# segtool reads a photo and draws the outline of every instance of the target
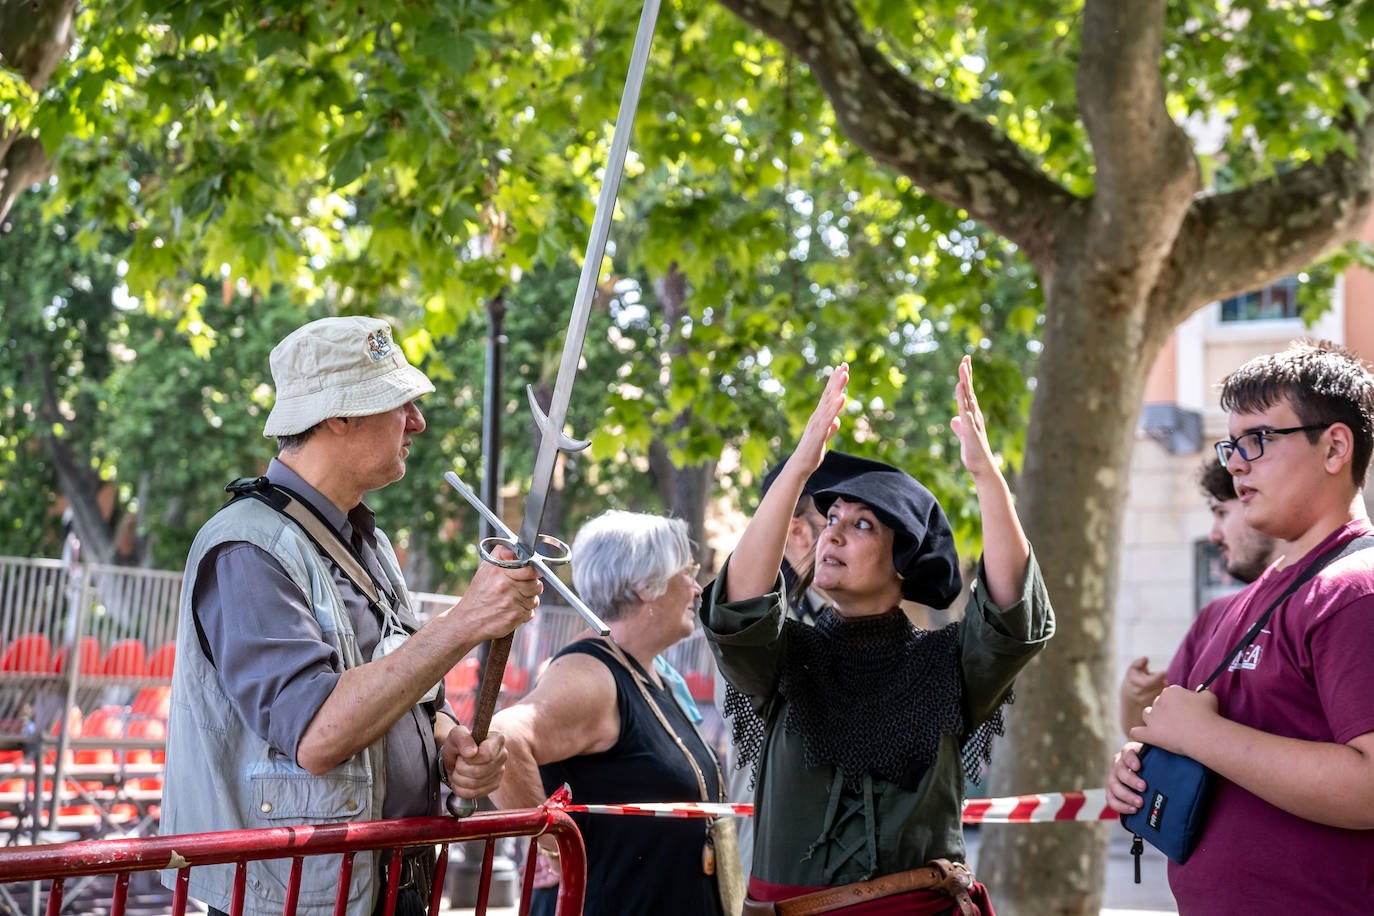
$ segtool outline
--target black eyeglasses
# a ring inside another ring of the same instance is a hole
[[[1327,429],[1332,423],[1297,426],[1288,428],[1260,430],[1244,434],[1238,437],[1221,440],[1215,443],[1214,447],[1219,461],[1223,467],[1227,466],[1233,454],[1238,452],[1244,461],[1254,461],[1263,456],[1265,440],[1277,435]]]

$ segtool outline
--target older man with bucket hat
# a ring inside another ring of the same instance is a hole
[[[420,627],[395,551],[362,498],[402,477],[413,439],[426,428],[416,399],[435,390],[424,374],[408,363],[386,320],[357,316],[320,319],[297,329],[274,348],[269,359],[277,396],[263,435],[277,438],[279,452],[264,476],[231,483],[232,500],[205,524],[191,548],[184,576],[170,714],[162,831],[168,834],[421,816],[438,813],[443,778],[460,797],[484,797],[498,784],[505,759],[503,740],[494,734],[479,746],[454,718],[442,695],[442,678],[469,650],[530,620],[542,587],[534,570],[481,565],[461,602]],[[250,863],[243,914],[282,913],[292,862]],[[305,858],[297,913],[333,912],[339,873],[337,856]],[[361,855],[355,861],[347,912],[363,916],[379,909],[386,878],[381,857]],[[200,866],[191,871],[191,894],[217,910],[231,909],[234,866]],[[400,880],[404,900],[426,901],[434,862],[430,855],[407,855]],[[459,752],[454,773],[441,772],[445,744]]]

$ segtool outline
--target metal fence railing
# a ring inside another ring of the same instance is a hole
[[[31,848],[0,850],[0,890],[16,909],[36,913],[45,898],[48,916],[59,916],[73,884],[101,876],[113,876],[111,899],[103,911],[122,915],[130,908],[130,878],[170,868],[176,869],[175,887],[159,911],[184,916],[188,909],[191,874],[196,867],[231,864],[236,867],[230,916],[243,912],[246,885],[253,870],[270,861],[288,860],[283,916],[297,914],[305,858],[326,855],[338,857],[331,870],[339,876],[332,913],[343,916],[352,890],[355,856],[376,850],[383,851],[390,879],[382,890],[385,916],[395,913],[402,850],[438,846],[436,874],[426,912],[435,916],[441,909],[450,842],[483,841],[485,851],[478,884],[477,912],[485,912],[491,886],[495,843],[504,838],[552,835],[558,844],[561,873],[556,916],[577,916],[581,913],[586,881],[585,846],[569,814],[551,803],[539,808],[481,813],[465,819],[436,817],[313,826],[284,827],[130,839],[82,841]],[[528,862],[519,913],[528,914],[535,868]],[[529,843],[531,859],[536,845]]]
[[[46,559],[0,557],[0,840],[26,834],[36,844],[43,829],[102,836],[152,826],[158,814],[162,755],[182,578],[180,573]],[[530,689],[548,658],[588,629],[580,616],[567,607],[542,603],[533,622],[516,632],[499,705],[514,703]],[[707,739],[719,743],[722,730],[710,702],[714,665],[700,630],[664,654],[683,675],[707,718]],[[446,677],[449,699],[461,721],[469,722],[477,693],[477,660],[475,652]],[[414,593],[418,614],[426,620],[460,600],[453,595]]]

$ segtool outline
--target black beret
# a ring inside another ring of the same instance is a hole
[[[934,495],[908,473],[881,462],[845,455],[840,463],[849,473],[835,475],[811,493],[818,509],[824,514],[837,498],[864,504],[894,532],[893,563],[902,578],[902,591],[905,598],[938,609],[946,608],[960,593],[962,582],[953,535],[947,519]],[[843,454],[831,452],[825,457]]]
[[[818,469],[812,473],[803,486],[803,493],[813,496],[819,491],[864,471],[875,470],[893,470],[890,466],[878,461],[832,450],[827,450]],[[771,469],[763,480],[761,495],[766,494],[776,479],[786,462],[786,458]]]

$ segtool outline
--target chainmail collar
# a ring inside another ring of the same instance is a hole
[[[937,756],[943,735],[967,736],[968,729],[963,714],[960,623],[953,623],[936,632],[916,628],[899,608],[879,616],[848,620],[826,608],[813,628],[790,619],[784,623],[784,650],[779,691],[786,702],[785,729],[802,737],[806,766],[832,765],[840,770],[848,787],[857,788],[868,773],[910,790],[915,789]],[[767,727],[747,698],[730,687],[723,712],[731,719],[741,767],[758,761]],[[976,780],[990,755],[991,735],[1003,732],[1001,708],[964,743],[964,770]]]

